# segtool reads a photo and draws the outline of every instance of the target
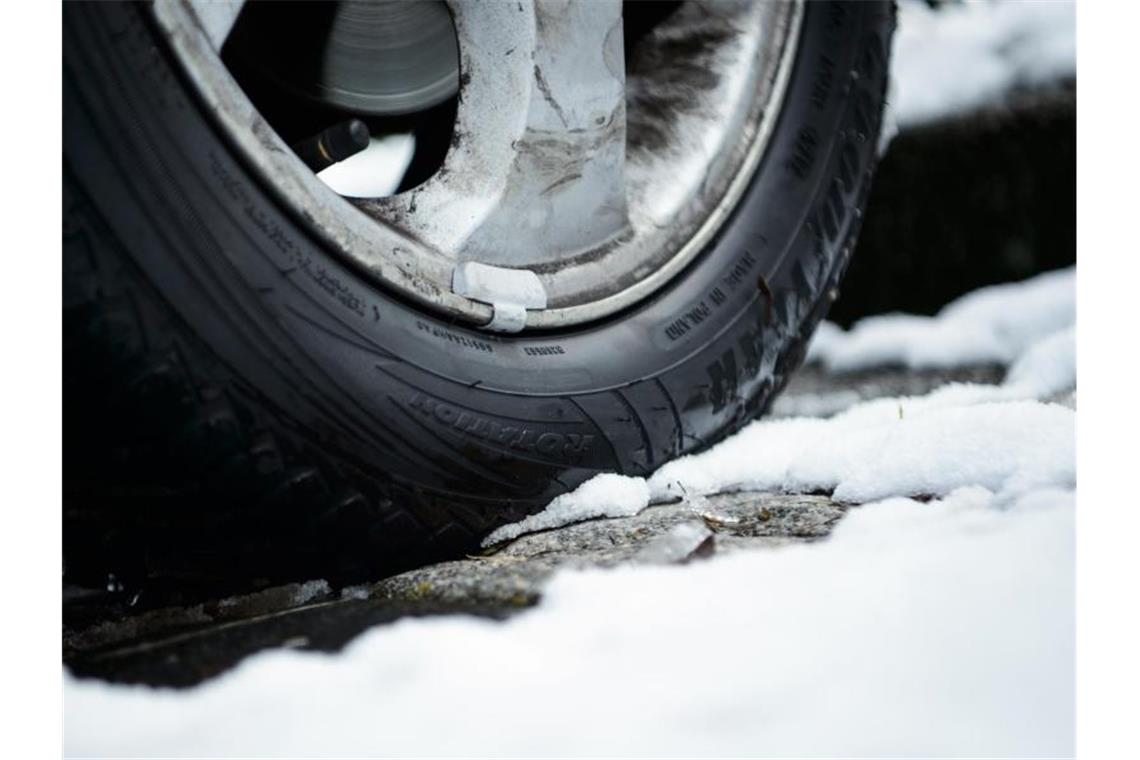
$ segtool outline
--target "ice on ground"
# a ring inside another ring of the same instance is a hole
[[[913,369],[932,369],[992,363],[1008,366],[1038,341],[1074,327],[1076,318],[1075,267],[1040,274],[1025,281],[981,288],[950,303],[932,317],[898,314],[879,315],[860,320],[847,332],[829,322],[821,325],[808,349],[808,361],[819,361],[830,371],[848,371],[887,365],[899,365]]]
[[[827,542],[727,555],[684,566],[637,566],[560,573],[550,582],[538,607],[503,623],[464,617],[411,619],[366,633],[337,656],[282,650],[256,655],[225,676],[189,691],[117,686],[65,678],[65,748],[68,755],[137,757],[208,756],[846,756],[1070,756],[1073,751],[1074,563],[1072,492],[1036,489],[998,509],[994,495],[975,486],[927,504],[897,498],[851,511]]]
[[[644,479],[608,473],[595,476],[570,493],[556,497],[542,512],[529,516],[521,521],[503,526],[493,532],[484,539],[483,546],[490,546],[516,537],[523,534],[557,527],[598,517],[618,517],[635,515],[649,504],[649,489]]]
[[[912,0],[899,5],[899,22],[892,49],[892,73],[898,89],[893,105],[895,118],[903,128],[999,101],[1015,88],[1042,85],[1076,76],[1075,3],[1057,0],[944,3],[934,10],[925,3]]]

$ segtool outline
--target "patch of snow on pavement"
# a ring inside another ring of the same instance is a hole
[[[483,546],[490,546],[516,537],[523,534],[557,527],[598,517],[619,517],[635,515],[649,505],[649,489],[644,479],[609,473],[604,473],[591,478],[572,492],[556,497],[543,511],[517,522],[500,527],[484,539]]]
[[[859,392],[847,389],[819,393],[791,395],[787,393],[777,397],[767,415],[772,418],[805,417],[829,417],[846,410],[863,400],[863,396]]]
[[[804,363],[822,362],[843,342],[847,334],[840,326],[826,320],[819,323],[809,342],[805,355]]]
[[[982,485],[1007,499],[1039,487],[1075,487],[1075,412],[1063,406],[1029,401],[998,400],[1009,391],[1004,388],[960,385],[947,387],[927,397],[877,400],[858,405],[846,412],[826,420],[804,418],[756,422],[707,452],[674,460],[660,468],[649,480],[653,500],[745,490],[802,493],[829,491],[837,501],[860,503],[895,496],[943,496],[962,486]]]
[[[828,370],[840,372],[889,365],[899,365],[912,369],[931,369],[994,363],[1008,366],[1038,341],[1074,327],[1076,318],[1075,267],[1045,273],[1021,282],[985,287],[965,295],[949,304],[933,317],[899,314],[877,315],[860,320],[847,332],[830,323],[823,323],[808,349],[808,361],[820,361]]]
[[[899,22],[892,49],[892,73],[898,88],[892,109],[899,124],[903,128],[969,110],[999,100],[1015,88],[1046,84],[1076,76],[1075,3],[1057,0],[946,3],[936,10],[916,0],[899,5]]]
[[[1009,369],[1004,382],[1007,387],[1016,388],[1027,394],[1043,398],[1076,388],[1076,339],[1075,326],[1052,334],[1031,346]]]
[[[67,755],[136,757],[211,756],[845,756],[1071,756],[1073,749],[1074,559],[1072,492],[1045,489],[1028,492],[999,509],[994,494],[973,486],[927,504],[896,498],[852,511],[826,542],[726,555],[686,566],[633,566],[557,574],[537,607],[503,623],[465,617],[410,619],[365,633],[337,656],[280,650],[253,656],[234,671],[195,689],[182,691],[119,686],[65,677],[65,748]]]

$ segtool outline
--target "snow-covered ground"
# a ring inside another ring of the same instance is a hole
[[[1038,342],[1067,330],[1075,324],[1075,269],[1069,268],[1045,273],[1023,282],[985,287],[956,299],[931,317],[902,314],[884,314],[861,319],[848,332],[827,321],[820,325],[809,346],[807,360],[820,362],[831,371],[848,371],[887,365],[899,365],[912,369],[932,369],[991,363],[1009,366]],[[1055,378],[1054,383],[1070,382],[1070,377]]]
[[[1015,89],[1047,84],[1076,76],[1075,4],[1069,0],[977,0],[945,3],[936,10],[919,0],[906,0],[899,4],[899,22],[892,53],[892,73],[896,83],[892,98],[894,115],[900,127],[916,125],[1000,100]]]
[[[1058,756],[1073,752],[1075,419],[1072,272],[1063,272],[969,296],[933,320],[937,337],[951,347],[988,322],[1001,336],[1018,336],[1020,351],[1002,355],[1011,368],[1003,386],[950,386],[919,398],[882,399],[857,405],[830,419],[761,420],[707,453],[670,462],[648,480],[603,475],[498,538],[604,513],[632,514],[654,499],[735,489],[832,490],[835,498],[860,503],[825,542],[719,556],[695,565],[560,572],[549,584],[538,607],[503,623],[463,617],[410,620],[371,630],[338,655],[277,651],[256,655],[227,675],[183,693],[66,679],[66,750],[71,755],[637,755]],[[833,351],[860,332],[833,336]],[[1030,308],[1047,300],[1061,310]]]
[[[1073,505],[1071,491],[1036,490],[1000,508],[985,489],[965,488],[930,504],[895,498],[854,511],[826,543],[729,556],[694,565],[563,573],[550,584],[539,607],[504,624],[464,617],[406,621],[365,634],[338,656],[281,651],[255,656],[231,674],[186,693],[70,681],[66,685],[66,752],[75,755],[156,756],[717,756],[1068,756],[1073,751]]]

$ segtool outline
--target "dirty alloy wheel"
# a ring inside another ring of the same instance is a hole
[[[488,531],[536,511],[600,471],[646,475],[671,458],[708,447],[761,413],[802,358],[806,340],[827,309],[850,255],[877,155],[894,13],[891,3],[687,2],[208,3],[171,0],[148,5],[71,3],[64,6],[65,574],[78,584],[113,581],[129,591],[191,581],[243,585],[304,576],[346,581],[475,550]],[[365,145],[370,133],[412,132],[416,148],[398,192],[342,196],[313,171]]]

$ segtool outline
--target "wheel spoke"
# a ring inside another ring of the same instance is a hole
[[[458,250],[462,259],[515,268],[535,267],[607,245],[627,228],[624,174],[626,113],[621,2],[570,3],[541,0],[533,5],[510,3],[452,4],[458,34],[463,81],[452,149],[438,175],[411,193],[370,203],[373,209],[422,239]]]

